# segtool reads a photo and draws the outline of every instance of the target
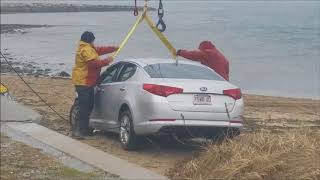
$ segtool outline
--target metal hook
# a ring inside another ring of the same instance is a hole
[[[156,26],[156,27],[160,32],[164,32],[166,30],[166,26],[165,22],[161,19],[160,18]]]
[[[134,13],[133,12],[134,16],[138,16],[139,12],[138,13],[138,8],[136,7],[135,6]]]
[[[137,16],[139,14],[137,6],[137,0],[135,0],[135,4],[134,13],[133,12],[134,16]]]

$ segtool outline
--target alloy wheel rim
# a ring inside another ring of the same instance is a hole
[[[129,117],[127,116],[123,116],[121,120],[120,131],[120,139],[123,144],[127,144],[129,140],[130,132],[130,124]]]

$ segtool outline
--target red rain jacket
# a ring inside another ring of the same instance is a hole
[[[204,42],[200,43],[199,50],[191,51],[183,50],[179,50],[178,55],[191,60],[201,62],[201,64],[208,66],[228,81],[229,81],[229,63],[227,59],[224,56],[211,42],[207,41],[202,41]]]

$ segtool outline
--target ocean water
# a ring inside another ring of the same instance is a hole
[[[177,49],[181,48],[188,49],[196,49],[202,40],[211,40],[224,54],[230,60],[231,82],[242,88],[245,93],[250,93],[267,95],[297,97],[320,98],[320,1],[314,1],[192,1],[164,0],[165,15],[164,19],[167,24],[167,30],[165,34]],[[87,29],[96,33],[96,44],[106,45],[111,44],[119,44],[125,36],[135,19],[131,12],[112,12],[84,13],[1,14],[1,24],[38,24],[55,25],[50,28],[38,28],[26,30],[30,33],[22,34],[11,34],[1,35],[1,52],[8,48],[7,52],[12,53],[19,61],[33,61],[55,69],[71,71],[74,60],[74,54],[80,34]],[[139,57],[158,57],[167,58],[171,56],[146,24],[142,23],[135,34],[121,53],[117,59]],[[46,1],[52,3],[99,4],[132,5],[134,1],[101,1]],[[149,12],[153,19],[157,20],[156,12]],[[151,1],[151,6],[157,7],[156,1]],[[67,65],[60,67],[57,63],[64,63]],[[1,1],[5,2],[23,2],[21,1]],[[139,5],[144,4],[140,0]]]

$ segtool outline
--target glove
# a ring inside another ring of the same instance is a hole
[[[178,51],[177,49],[176,55],[179,56],[180,56],[181,50],[180,48]]]
[[[113,57],[111,56],[109,57],[108,57],[102,61],[105,61],[106,65],[108,65],[112,63],[113,59]]]
[[[103,62],[103,66],[106,66],[112,63],[113,59],[113,57],[109,56],[111,57],[109,57],[105,59],[101,60]]]

